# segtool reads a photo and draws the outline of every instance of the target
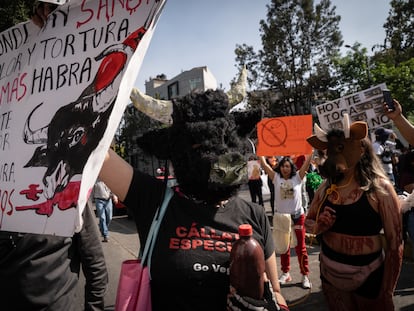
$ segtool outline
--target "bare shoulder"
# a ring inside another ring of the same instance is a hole
[[[393,185],[389,179],[385,178],[380,178],[380,180],[378,180],[378,184],[380,188],[372,193],[369,197],[370,202],[374,209],[378,211],[379,208],[383,207],[398,206],[398,199],[397,194]]]
[[[382,195],[388,196],[394,194],[396,195],[396,192],[394,187],[390,180],[386,178],[380,178],[379,183],[379,184],[384,191],[379,191],[381,194]]]

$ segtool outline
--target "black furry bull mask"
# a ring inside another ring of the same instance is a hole
[[[209,203],[215,203],[228,198],[238,189],[241,184],[247,183],[247,153],[251,153],[251,146],[246,138],[253,130],[262,117],[262,111],[258,109],[240,112],[230,112],[228,97],[222,90],[209,90],[202,93],[192,93],[184,97],[174,100],[172,104],[172,123],[171,127],[149,132],[139,138],[138,143],[141,148],[161,159],[170,159],[174,168],[174,172],[181,190],[186,194]]]

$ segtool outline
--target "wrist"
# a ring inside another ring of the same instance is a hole
[[[406,119],[401,113],[399,114],[394,117],[390,117],[390,118],[396,125],[399,124],[404,123],[402,122],[406,121]]]

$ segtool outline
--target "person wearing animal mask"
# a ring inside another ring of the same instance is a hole
[[[315,134],[306,140],[316,149],[325,150],[327,157],[320,170],[326,180],[318,189],[309,209],[305,223],[308,231],[316,234],[321,245],[320,262],[320,274],[323,292],[330,310],[339,311],[394,310],[393,293],[401,270],[403,250],[402,235],[402,223],[400,205],[397,195],[380,162],[373,150],[371,141],[367,137],[368,128],[366,123],[360,121],[349,124],[349,117],[345,114],[343,129],[331,129],[326,133],[315,123]]]
[[[260,306],[267,310],[287,310],[286,302],[280,292],[271,228],[262,206],[246,201],[235,195],[240,185],[247,183],[247,156],[251,147],[246,138],[261,118],[261,111],[233,112],[229,114],[230,107],[225,92],[209,90],[202,93],[192,93],[170,103],[163,102],[172,113],[172,123],[170,127],[147,133],[138,140],[139,145],[145,150],[158,158],[171,160],[178,186],[173,187],[173,195],[168,204],[157,238],[151,261],[151,285],[153,310],[227,310],[233,310],[237,305],[238,310],[248,310]],[[101,169],[100,177],[130,210],[134,217],[142,246],[145,242],[151,222],[165,187],[163,181],[134,169],[126,162],[110,150]],[[253,237],[258,240],[264,251],[267,282],[264,299],[260,300],[245,299],[230,290],[228,270],[232,243],[238,238],[238,226],[247,222],[253,226]]]

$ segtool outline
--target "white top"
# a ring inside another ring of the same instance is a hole
[[[304,213],[304,210],[302,206],[302,181],[299,175],[299,171],[297,171],[295,176],[287,180],[280,176],[279,173],[275,173],[275,176],[273,181],[275,189],[275,204],[276,212],[281,213],[287,213],[293,215],[299,215]]]

